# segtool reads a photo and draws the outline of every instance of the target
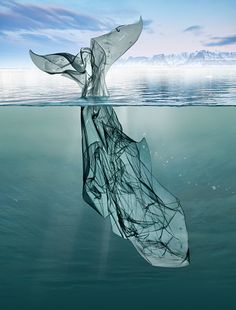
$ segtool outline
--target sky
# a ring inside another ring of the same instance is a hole
[[[144,21],[144,29],[138,42],[124,56],[150,56],[161,53],[169,54],[183,52],[190,52],[203,49],[213,51],[236,51],[236,0],[230,0],[115,0],[52,0],[47,1],[13,0],[0,0],[0,67],[26,67],[31,66],[28,51],[30,49],[39,54],[44,54],[60,52],[68,52],[72,54],[77,54],[80,48],[89,46],[90,38],[106,33],[121,24],[133,23],[138,20],[141,14]]]

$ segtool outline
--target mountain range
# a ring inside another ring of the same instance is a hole
[[[236,52],[213,52],[205,50],[199,50],[201,51],[178,53],[180,54],[157,54],[150,57],[141,56],[135,57],[131,56],[126,59],[120,59],[118,62],[119,65],[127,64],[130,65],[134,64],[135,65],[148,65],[169,66],[192,65],[236,65]]]

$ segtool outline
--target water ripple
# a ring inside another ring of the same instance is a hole
[[[13,70],[0,69],[0,105],[6,106],[79,106],[99,104],[104,105],[124,106],[131,105],[137,106],[141,105],[154,106],[236,106],[236,67],[211,67],[167,69],[154,68],[152,69],[138,68],[130,70],[123,67],[114,67],[108,75],[107,80],[108,87],[110,91],[110,97],[97,100],[95,98],[81,99],[79,88],[74,82],[59,76],[51,76],[39,71],[31,70]]]

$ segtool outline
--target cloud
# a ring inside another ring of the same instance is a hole
[[[143,25],[144,29],[148,29],[153,22],[153,20],[143,20]]]
[[[143,28],[146,32],[150,33],[154,33],[154,29],[153,31],[151,24],[152,26],[153,20],[143,20]]]
[[[187,32],[192,33],[196,36],[201,35],[203,33],[202,29],[203,31],[203,26],[198,25],[194,25],[192,26],[191,26],[183,30],[183,32]]]
[[[97,36],[105,32],[109,31],[117,26],[116,22],[110,17],[102,17],[97,18],[68,8],[44,4],[33,4],[21,3],[17,1],[1,0],[0,7],[0,38],[6,41],[21,43],[33,42],[42,44],[43,41],[50,43],[47,41],[58,42],[65,42],[85,44],[89,38]],[[151,20],[144,20],[144,29],[148,32],[152,32],[151,25],[153,21]]]
[[[47,46],[51,46],[53,44],[57,44],[61,45],[63,41],[63,43],[71,43],[76,46],[81,45],[85,45],[84,46],[89,44],[89,39],[93,37],[98,35],[98,33],[90,30],[66,29],[53,29],[47,28],[49,29],[37,30],[28,30],[8,31],[4,31],[0,36],[8,42],[13,42],[17,43],[26,44],[39,43],[39,46],[42,46],[42,44],[47,42]]]
[[[88,30],[97,31],[110,29],[112,21],[108,20],[104,23],[95,18],[88,15],[82,14],[65,8],[45,5],[23,4],[19,3],[15,1],[2,1],[1,5],[0,20],[0,27],[1,31],[29,30],[38,29],[73,29]]]
[[[108,31],[116,26],[115,22],[110,18],[103,18],[102,21],[94,17],[66,8],[46,5],[25,4],[15,1],[1,0],[0,7],[0,39],[4,40],[4,42],[22,44],[38,44],[47,43],[48,47],[52,43],[60,42],[79,44],[88,44],[88,38],[94,37]]]
[[[43,47],[49,50],[53,47],[63,45],[68,48],[78,48],[89,45],[89,39],[100,35],[111,30],[117,26],[116,20],[117,16],[109,17],[99,16],[97,15],[93,16],[65,7],[46,4],[35,4],[22,2],[15,0],[1,0],[0,5],[0,45],[6,45],[26,48],[30,46],[37,49]],[[144,30],[147,32],[152,33],[152,20],[144,20]]]
[[[206,43],[205,46],[222,46],[236,44],[236,35],[230,35],[232,36],[216,37],[211,37],[211,42]]]

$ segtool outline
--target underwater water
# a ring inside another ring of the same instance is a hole
[[[12,98],[20,98],[15,104],[23,103],[24,96],[36,107],[9,106],[0,108],[0,277],[0,309],[94,309],[98,307],[104,309],[142,309],[146,307],[172,309],[235,309],[236,267],[235,261],[236,253],[235,241],[236,237],[236,165],[235,161],[236,149],[236,107],[220,107],[194,106],[188,107],[131,106],[115,107],[116,111],[125,133],[136,140],[146,137],[151,152],[153,173],[161,183],[180,199],[186,217],[191,255],[191,264],[187,267],[178,269],[152,267],[139,255],[131,243],[113,234],[109,224],[82,200],[82,172],[80,107],[40,107],[36,105],[45,105],[45,98],[51,97],[52,106],[59,96],[67,103],[68,89],[61,87],[61,93],[52,87],[48,88],[38,81],[38,89],[35,84],[37,79],[32,78],[32,89],[26,80],[21,80],[9,70],[8,77],[1,75],[1,85],[5,98],[4,104]],[[212,74],[202,85],[206,92],[212,93],[212,83],[218,85],[214,101],[218,97],[235,104],[235,86],[231,74],[223,86]],[[131,88],[114,83],[118,77],[110,77],[110,90],[115,98],[122,93],[127,98],[131,90],[130,106],[133,100]],[[178,75],[177,80],[166,77],[166,99],[177,85],[181,86]],[[143,80],[143,93],[149,93],[152,86],[161,87],[150,77],[149,82]],[[191,94],[196,91],[189,86],[195,83],[182,83],[183,92]],[[199,105],[206,105],[205,98],[210,98],[205,93]],[[210,84],[209,79],[216,80]]]

